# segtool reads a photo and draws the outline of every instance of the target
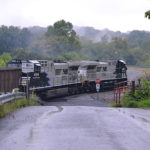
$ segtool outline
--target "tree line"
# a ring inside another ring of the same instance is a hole
[[[42,29],[37,27],[33,28],[21,28],[13,26],[0,26],[0,66],[4,66],[8,60],[13,58],[24,59],[44,59],[53,60],[57,59],[65,61],[66,60],[99,60],[122,59],[126,60],[127,64],[131,65],[150,66],[150,32],[142,31],[137,31],[137,30],[117,36],[112,37],[111,39],[105,35],[100,39],[102,40],[95,42],[90,39],[91,38],[86,37],[82,37],[77,34],[73,28],[73,24],[64,20],[61,20],[54,23],[53,25],[41,30]]]

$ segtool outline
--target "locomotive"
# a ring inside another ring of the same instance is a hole
[[[74,94],[83,92],[96,91],[95,80],[97,79],[101,80],[100,85],[100,89],[103,90],[107,89],[111,89],[113,88],[115,83],[121,82],[127,80],[127,73],[126,75],[127,68],[126,63],[122,60],[106,61],[100,62],[102,61],[73,61],[63,62],[59,61],[37,60],[13,60],[8,63],[9,68],[10,67],[15,67],[22,68],[22,73],[19,86],[21,91],[24,91],[26,88],[26,84],[29,83],[30,90],[34,90],[41,97],[45,99],[47,97],[54,97],[59,95]]]

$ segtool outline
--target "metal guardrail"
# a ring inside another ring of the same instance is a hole
[[[0,104],[3,104],[13,100],[21,98],[25,98],[25,93],[21,92],[16,92],[18,93],[9,93],[0,95]]]

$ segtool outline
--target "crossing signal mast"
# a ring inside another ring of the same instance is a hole
[[[100,90],[100,81],[101,81],[98,77],[95,81],[96,85],[96,91],[99,92]]]
[[[96,85],[97,96],[97,100],[99,100],[99,96],[100,86],[100,81],[101,81],[98,77],[95,81]]]

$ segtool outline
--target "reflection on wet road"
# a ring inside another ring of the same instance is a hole
[[[37,106],[24,108],[17,111],[0,120],[0,150],[150,150],[150,110],[138,109],[114,108],[108,108],[109,104],[113,99],[113,92],[103,92],[98,95],[96,94],[85,94],[56,99],[55,101],[47,102],[43,102],[43,106]],[[135,72],[129,72],[131,79],[133,75],[135,79]]]
[[[37,106],[33,107],[30,107],[19,110],[4,119],[0,119],[0,142],[1,150],[61,150],[84,150],[82,149],[91,150],[149,150],[150,144],[149,140],[150,138],[150,110],[138,109],[130,109],[101,107],[79,106]]]

